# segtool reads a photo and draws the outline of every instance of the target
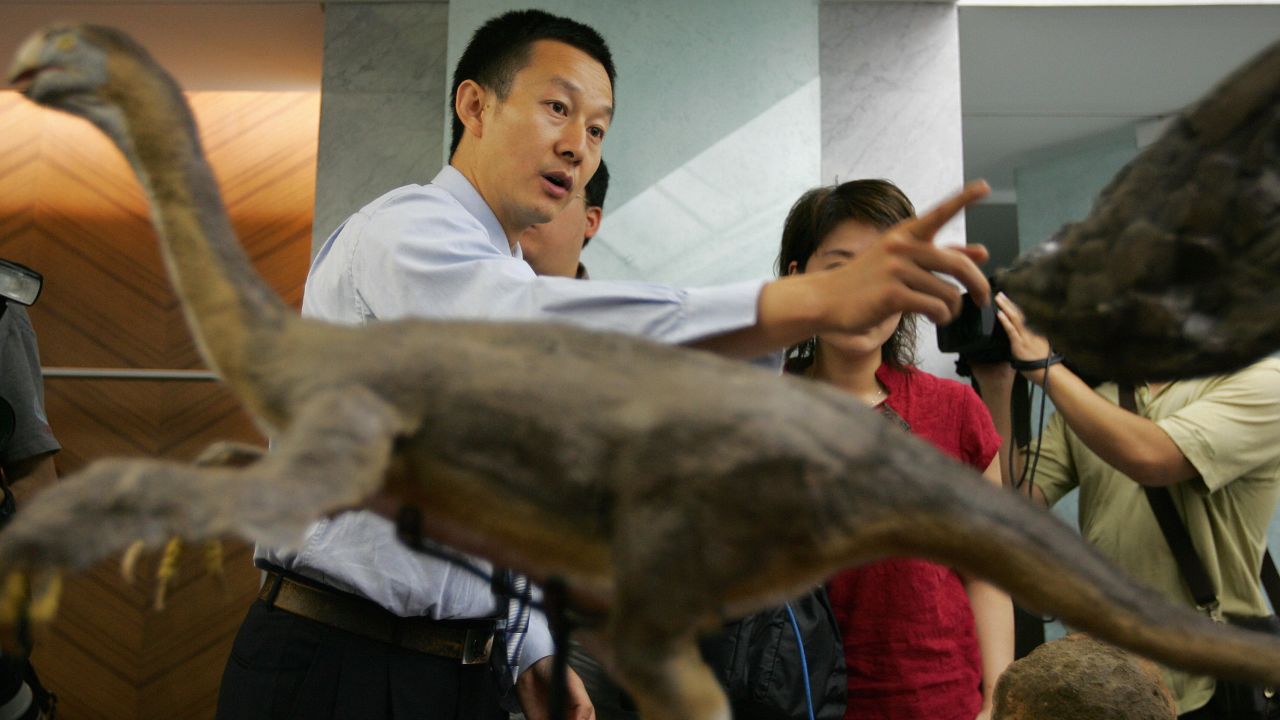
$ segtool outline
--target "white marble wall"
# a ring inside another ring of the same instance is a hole
[[[922,211],[963,186],[963,170],[958,29],[958,15],[955,5],[931,3],[824,2],[820,9],[819,29],[821,85],[822,179],[824,183],[866,177],[886,178],[898,184]],[[922,329],[919,352],[925,370],[952,377],[955,358],[937,353],[932,326]],[[950,223],[938,236],[941,244],[965,244],[963,218]]]
[[[383,192],[408,183],[426,183],[442,166],[445,147],[442,143],[447,102],[447,63],[448,3],[369,3],[329,4],[325,12],[325,41],[313,248],[317,248],[338,223]]]

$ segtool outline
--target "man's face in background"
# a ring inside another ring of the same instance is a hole
[[[586,241],[595,235],[599,227],[602,211],[600,207],[586,207],[584,196],[580,192],[549,222],[533,226],[521,234],[518,241],[525,259],[538,275],[576,277],[582,251]]]

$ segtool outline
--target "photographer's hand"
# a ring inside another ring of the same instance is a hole
[[[1152,486],[1170,485],[1196,476],[1198,472],[1182,453],[1179,447],[1159,425],[1148,418],[1129,412],[1096,392],[1064,365],[1053,365],[1052,370],[1040,369],[1023,372],[1030,381],[1043,386],[1047,371],[1054,374],[1047,393],[1071,430],[1102,460],[1141,485]],[[1020,360],[1038,360],[1048,356],[1051,347],[1046,339],[1025,327],[1025,319],[1017,305],[1001,293],[997,295],[998,317],[1009,336],[1012,356]]]
[[[1030,361],[1041,360],[1050,356],[1051,348],[1047,339],[1026,327],[1025,318],[1020,308],[1003,293],[998,293],[994,299],[998,308],[997,317],[1006,331],[1010,342],[1011,353],[1014,358],[1021,361]],[[1042,386],[1047,370],[1045,369],[1023,371],[1024,376],[1033,383]]]

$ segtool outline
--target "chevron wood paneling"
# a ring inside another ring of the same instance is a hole
[[[46,275],[45,292],[31,311],[45,366],[195,369],[203,367],[165,273],[143,193],[116,149],[83,121],[36,108],[12,92],[0,92],[0,257],[25,263]],[[168,592],[166,611],[153,609],[155,557],[142,560],[134,583],[125,582],[114,559],[68,579],[58,620],[38,634],[34,659],[44,681],[58,694],[61,719],[212,718],[220,675],[234,634],[259,584],[249,547],[233,540],[226,548],[225,578],[204,571],[200,548],[192,548]],[[318,93],[218,93],[188,94],[234,226],[254,264],[286,301],[298,307],[309,257],[319,105]],[[57,458],[63,476],[102,456],[142,456],[189,460],[212,441],[229,439],[263,444],[264,440],[227,391],[211,382],[49,379],[45,382],[48,417],[65,449]]]

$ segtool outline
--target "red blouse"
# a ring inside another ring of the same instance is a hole
[[[974,720],[982,706],[981,663],[972,612],[961,577],[950,568],[919,559],[893,558],[841,572],[829,582],[829,594],[842,635],[848,667],[848,703],[845,720]],[[883,365],[876,374],[888,391],[887,405],[909,424],[911,430],[947,454],[983,471],[997,454],[1001,440],[985,406],[970,387],[917,370],[899,371]]]

